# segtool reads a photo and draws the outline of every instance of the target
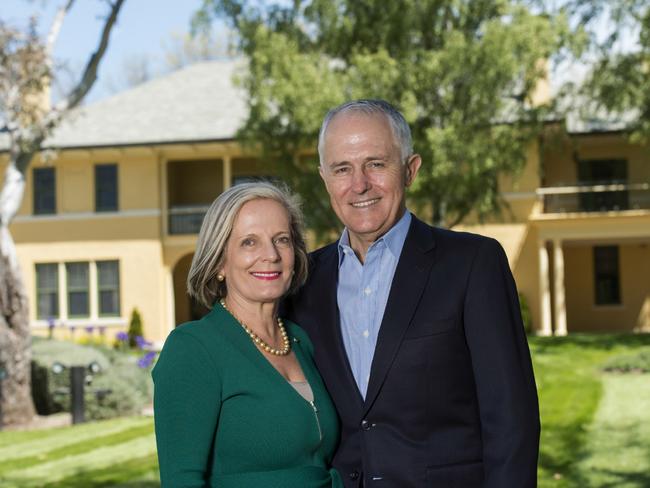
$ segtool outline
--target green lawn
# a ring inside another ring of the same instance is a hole
[[[602,373],[600,366],[613,356],[632,353],[642,348],[650,349],[650,335],[573,335],[566,338],[530,338],[539,391],[542,420],[542,438],[539,477],[539,488],[645,488],[650,487],[650,375]],[[91,423],[73,427],[27,432],[0,432],[0,485],[4,488],[97,488],[102,487],[159,488],[152,420],[144,416]]]
[[[600,368],[610,358],[620,354],[627,354],[650,347],[650,335],[576,335],[563,338],[531,338],[530,342],[539,392],[542,427],[539,478],[539,488],[591,487],[606,488],[650,488],[650,375],[603,373]]]
[[[98,487],[153,488],[159,486],[152,418],[134,417],[90,423],[71,427],[28,432],[4,432],[0,434],[0,485],[4,488],[42,487],[47,488],[91,488]]]

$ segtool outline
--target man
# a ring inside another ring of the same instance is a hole
[[[330,111],[323,122],[319,139],[320,171],[334,210],[346,228],[339,241],[312,253],[308,284],[287,305],[288,316],[307,330],[315,346],[315,359],[339,413],[342,426],[340,445],[333,462],[344,478],[346,487],[383,487],[526,488],[535,486],[540,426],[536,390],[528,347],[520,316],[516,289],[504,252],[495,239],[432,228],[405,210],[405,189],[415,181],[422,159],[413,153],[410,131],[402,115],[384,100],[364,100],[347,103]]]

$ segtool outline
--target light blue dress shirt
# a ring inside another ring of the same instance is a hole
[[[363,265],[350,247],[348,229],[344,230],[338,244],[339,262],[339,276],[337,290],[337,297],[343,341],[354,378],[364,399],[367,391],[371,367],[378,335],[393,278],[412,218],[407,210],[402,217],[388,232],[369,247]]]

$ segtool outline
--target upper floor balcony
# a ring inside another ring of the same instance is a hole
[[[543,203],[543,210],[545,214],[613,212],[618,212],[630,210],[650,210],[650,183],[631,183],[624,181],[602,181],[604,182],[581,183],[570,185],[563,185],[551,187],[544,187],[537,189],[537,195]]]
[[[169,208],[168,213],[168,233],[172,235],[187,234],[198,234],[204,217],[210,205],[178,205]]]
[[[231,157],[225,156],[221,158],[186,160],[172,160],[167,162],[164,169],[165,182],[166,228],[166,234],[171,236],[196,235],[200,230],[204,216],[213,200],[227,188],[238,183],[255,179],[267,175],[268,171],[257,158]]]

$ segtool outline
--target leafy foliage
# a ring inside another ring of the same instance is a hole
[[[51,73],[47,59],[47,48],[38,35],[36,22],[33,18],[25,32],[0,21],[0,126],[12,130],[11,124],[32,125],[36,124],[43,114],[40,108],[42,104],[41,95],[44,86]]]
[[[143,328],[141,316],[138,310],[134,308],[132,312],[130,321],[128,331],[129,344],[132,349],[138,346],[137,339],[138,337],[143,338]]]
[[[632,354],[624,354],[613,358],[606,363],[603,369],[609,371],[627,373],[631,372],[650,373],[650,347]]]
[[[568,44],[571,34],[564,16],[537,15],[517,0],[392,1],[312,0],[264,3],[242,0],[207,0],[195,18],[196,28],[206,27],[214,17],[225,19],[238,35],[238,47],[248,63],[238,80],[248,93],[249,117],[241,132],[242,139],[262,147],[267,157],[276,161],[277,173],[304,197],[309,226],[322,233],[338,226],[328,206],[325,191],[319,180],[317,157],[296,155],[312,154],[320,124],[327,110],[351,98],[384,98],[399,107],[412,127],[416,151],[422,155],[424,164],[412,193],[412,201],[436,223],[454,226],[473,212],[482,219],[500,208],[499,175],[518,171],[526,161],[524,151],[537,127],[542,107],[534,97],[537,84],[546,75],[544,62]]]
[[[70,381],[69,370],[65,369],[58,374],[53,372],[53,366],[57,363],[66,368],[78,365],[88,365],[94,361],[100,368],[100,372],[92,375],[92,379],[85,389],[85,411],[87,419],[94,420],[136,414],[149,402],[152,396],[152,385],[148,369],[143,369],[137,366],[137,356],[101,347],[82,346],[71,342],[41,339],[34,342],[33,349],[32,376],[32,393],[38,413],[44,415],[70,410],[70,397],[69,393]]]
[[[519,292],[518,296],[519,300],[520,307],[520,311],[524,328],[527,334],[532,333],[533,329],[532,319],[532,315],[528,301],[526,297],[523,293]]]
[[[568,2],[568,8],[579,20],[591,35],[590,40],[591,49],[585,52],[592,67],[580,91],[581,95],[592,103],[586,109],[592,113],[603,109],[610,118],[620,118],[627,123],[633,140],[639,142],[646,141],[650,135],[650,4],[645,0],[573,0]]]

